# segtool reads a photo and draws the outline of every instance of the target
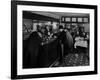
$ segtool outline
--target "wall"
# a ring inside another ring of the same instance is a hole
[[[23,19],[23,38],[24,40],[28,38],[33,29],[33,21],[30,19]]]

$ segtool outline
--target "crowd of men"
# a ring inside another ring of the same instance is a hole
[[[69,52],[73,44],[73,39],[71,35],[66,28],[65,30],[62,25],[59,25],[59,27],[57,31],[55,32],[54,33],[53,29],[51,25],[46,25],[45,27],[43,26],[37,25],[37,31],[31,33],[27,41],[27,46],[24,50],[24,59],[23,57],[24,61],[23,59],[24,63],[23,61],[24,64],[23,64],[25,68],[29,67],[32,68],[37,67],[35,68],[40,67],[44,67],[49,65],[46,64],[48,64],[47,60],[48,60],[47,56],[48,57],[47,53],[43,53],[42,51],[44,50],[42,50],[44,46],[50,44],[55,41],[56,44],[57,42],[57,46],[54,45],[54,48],[55,47],[58,47],[54,49],[56,49],[57,53],[58,51],[57,55],[58,54],[60,58],[59,59],[60,63],[64,62],[63,61],[63,58],[66,53],[67,55],[68,50]],[[48,52],[48,49],[44,48],[46,49],[46,52]],[[39,56],[42,54],[44,56]],[[53,47],[53,46],[50,46],[52,47],[48,47],[51,48]],[[59,51],[58,50],[59,48]]]
[[[64,56],[68,54],[69,52],[73,50],[75,41],[75,39],[77,36],[86,37],[86,33],[85,35],[83,28],[78,27],[78,30],[74,34],[68,31],[66,27],[65,29],[64,26],[60,25],[59,25],[57,30],[55,31],[53,31],[53,26],[51,25],[44,25],[46,26],[37,25],[37,29],[36,31],[31,33],[27,41],[27,47],[24,48],[24,51],[23,56],[24,54],[23,62],[24,60],[23,64],[24,62],[23,67],[26,68],[33,68],[44,67],[48,67],[48,61],[49,57],[52,57],[48,55],[50,54],[55,54],[59,55],[59,57],[58,55],[59,59],[60,64],[59,62],[60,65],[63,61]],[[53,43],[55,45],[49,46],[50,43],[51,44]],[[52,52],[50,53],[49,54],[50,50],[52,50]],[[49,47],[49,50],[48,48]],[[53,47],[55,48],[52,48]],[[56,59],[56,56],[55,57]]]

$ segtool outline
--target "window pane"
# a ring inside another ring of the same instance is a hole
[[[76,18],[72,18],[72,22],[76,22]]]
[[[68,22],[70,22],[70,18],[68,18],[64,19]]]
[[[78,22],[82,22],[82,18],[78,18]]]
[[[84,22],[88,22],[88,18],[84,18]]]

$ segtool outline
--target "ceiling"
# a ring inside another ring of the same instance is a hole
[[[60,12],[50,12],[38,11],[32,11],[30,12],[34,13],[46,16],[51,17],[58,19],[59,19],[63,16],[74,16],[81,17],[79,16],[84,17],[89,17],[89,14],[77,13],[72,13]]]

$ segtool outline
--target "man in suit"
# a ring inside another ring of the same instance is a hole
[[[60,25],[59,28],[59,32],[58,36],[59,44],[58,42],[59,46],[58,45],[59,49],[60,53],[59,51],[60,61],[59,59],[61,65],[63,63],[64,53],[64,46],[66,39],[66,34],[64,30],[62,25]]]
[[[37,68],[38,66],[38,59],[39,51],[42,40],[41,28],[38,24],[37,26],[37,31],[34,32],[30,34],[28,41],[27,52],[26,50],[25,56],[25,60],[24,58],[25,63],[25,67],[28,68]]]
[[[73,39],[71,35],[66,28],[65,30],[61,24],[59,27],[59,31],[60,31],[58,36],[59,44],[60,48],[59,46],[60,50],[60,53],[59,51],[60,57],[60,64],[62,64],[64,60],[64,56],[67,55],[68,55],[68,54],[71,49],[73,45]]]

